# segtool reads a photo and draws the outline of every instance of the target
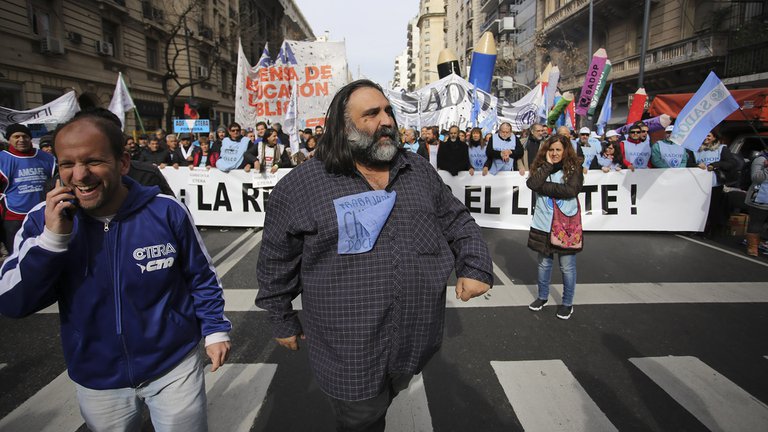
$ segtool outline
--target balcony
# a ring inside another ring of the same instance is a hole
[[[727,36],[708,34],[694,37],[672,44],[648,50],[645,63],[645,72],[664,70],[676,71],[684,67],[700,63],[714,64],[718,57],[725,57],[727,50]],[[639,73],[640,55],[633,55],[623,59],[611,60],[612,64],[610,79],[613,81],[635,76]],[[576,73],[561,80],[560,86],[565,89],[572,89],[580,87],[583,82],[585,70],[581,70]]]
[[[508,16],[500,19],[498,32],[501,34],[502,33],[510,32],[515,30],[515,28],[514,17],[510,16]]]
[[[545,18],[544,19],[543,31],[548,32],[568,19],[577,15],[583,10],[587,10],[589,6],[590,0],[572,0]]]
[[[492,11],[497,10],[500,2],[500,0],[483,0],[480,7],[480,12],[482,13],[486,13],[486,14]]]
[[[487,32],[491,32],[495,35],[498,34],[500,18],[497,10],[486,15],[486,19],[483,24],[481,28],[481,33]]]

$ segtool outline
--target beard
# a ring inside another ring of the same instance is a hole
[[[394,158],[398,151],[399,144],[399,132],[395,127],[383,126],[379,127],[373,135],[370,135],[357,129],[353,124],[347,127],[347,137],[354,159],[358,162],[366,166],[380,166],[387,165]]]

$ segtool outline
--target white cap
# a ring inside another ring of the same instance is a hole
[[[671,133],[674,129],[674,125],[670,125],[665,128],[665,132],[669,132]]]
[[[610,130],[605,133],[606,138],[608,138],[620,135],[614,130]]]
[[[591,130],[587,127],[583,127],[579,130],[579,134],[590,134]]]

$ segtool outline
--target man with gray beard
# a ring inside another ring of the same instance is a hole
[[[366,79],[345,85],[335,96],[326,115],[326,130],[318,145],[315,157],[291,171],[274,188],[269,199],[257,271],[259,287],[256,305],[268,311],[278,345],[297,351],[300,339],[308,343],[310,364],[320,388],[328,397],[335,413],[337,431],[384,431],[386,410],[397,393],[406,388],[414,374],[418,375],[442,342],[447,280],[453,270],[457,271],[456,298],[467,301],[486,292],[492,283],[492,265],[488,249],[474,220],[424,158],[399,147],[398,129],[391,106],[378,85]],[[301,321],[290,301],[302,294]]]

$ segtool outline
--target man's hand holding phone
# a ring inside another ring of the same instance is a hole
[[[45,225],[48,230],[56,234],[70,234],[73,229],[73,218],[77,207],[76,203],[76,199],[72,188],[63,184],[59,179],[56,187],[49,192],[46,196]]]

